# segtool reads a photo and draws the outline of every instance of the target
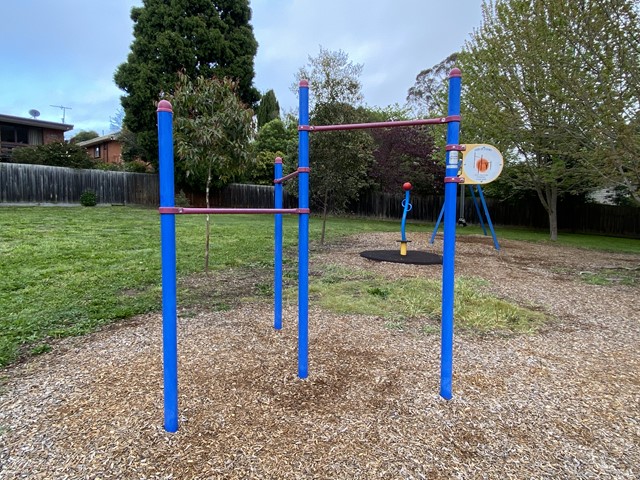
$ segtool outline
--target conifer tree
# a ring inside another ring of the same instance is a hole
[[[258,47],[250,23],[251,13],[248,0],[143,0],[143,6],[131,8],[131,18],[134,23],[134,40],[126,62],[118,67],[114,76],[115,84],[126,93],[121,99],[125,113],[124,124],[136,137],[143,159],[157,163],[156,103],[165,95],[172,93],[178,80],[178,72],[182,72],[190,78],[205,77],[231,78],[238,83],[238,95],[245,104],[253,106],[260,96],[253,85],[254,71],[254,57]]]

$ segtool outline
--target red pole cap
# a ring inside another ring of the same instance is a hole
[[[170,102],[166,100],[161,100],[158,104],[157,111],[160,112],[162,111],[167,112],[172,112],[172,106]]]
[[[410,182],[405,182],[402,187],[404,191],[408,191],[412,189],[412,186]]]
[[[308,87],[309,85],[309,84],[308,80],[304,79],[303,79],[299,82],[299,86],[302,87]]]
[[[454,68],[450,71],[449,78],[460,77],[462,76],[461,70],[458,68]]]
[[[282,164],[283,162],[282,158],[281,157],[277,157],[276,156],[274,164],[275,163],[276,164]]]

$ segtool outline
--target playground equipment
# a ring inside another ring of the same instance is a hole
[[[485,184],[495,180],[500,175],[504,163],[502,155],[495,147],[485,144],[470,144],[461,146],[462,158],[459,163],[459,175],[462,180],[460,191],[460,215],[457,223],[466,227],[466,222],[464,214],[465,201],[464,196],[464,185],[468,186],[476,212],[485,237],[487,233],[478,201],[479,199],[483,208],[484,214],[491,233],[495,250],[501,250],[499,245],[484,196],[481,184]],[[433,244],[445,210],[445,205],[443,205],[432,234],[429,243]],[[474,194],[474,185],[477,189],[478,197]]]
[[[182,214],[275,214],[275,271],[274,328],[282,327],[282,214],[298,215],[298,376],[303,379],[308,376],[308,321],[309,213],[309,134],[313,132],[376,128],[404,127],[422,125],[447,125],[446,153],[443,266],[440,395],[447,400],[452,398],[453,309],[454,291],[456,185],[464,180],[458,173],[458,153],[464,150],[464,146],[459,145],[461,71],[454,67],[449,76],[448,112],[446,117],[418,120],[339,125],[309,126],[309,86],[306,80],[301,81],[299,87],[299,163],[297,171],[283,177],[281,160],[275,164],[275,209],[229,208],[183,208],[174,206],[174,171],[171,103],[160,101],[157,110],[158,120],[161,236],[163,340],[164,402],[165,429],[172,433],[178,429],[176,255],[175,215]],[[282,209],[282,181],[298,175],[298,209]]]
[[[403,214],[401,224],[400,256],[407,256],[407,243],[409,242],[406,238],[405,227],[407,214],[412,208],[410,201],[410,191],[412,187],[411,183],[405,182],[402,187],[405,192],[405,197],[402,203],[403,209]]]
[[[408,251],[407,247],[410,240],[407,240],[406,233],[406,221],[408,212],[412,210],[412,205],[410,202],[410,192],[412,188],[411,182],[405,182],[402,187],[405,194],[401,204],[403,208],[403,212],[401,224],[401,239],[396,242],[400,242],[400,250],[370,250],[361,252],[360,255],[365,258],[376,261],[418,265],[425,265],[442,264],[442,256],[425,251],[416,250]]]

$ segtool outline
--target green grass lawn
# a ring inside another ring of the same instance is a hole
[[[99,326],[138,314],[161,309],[159,222],[157,210],[124,207],[73,208],[45,207],[6,207],[0,210],[0,366],[13,362],[21,355],[48,351],[48,339],[81,334],[92,331]],[[213,216],[211,264],[212,269],[270,267],[273,256],[273,220],[271,216],[254,215],[250,216]],[[204,218],[200,216],[180,216],[177,221],[178,275],[185,276],[203,269]],[[332,218],[327,229],[328,242],[358,232],[399,231],[399,222]],[[572,235],[562,235],[559,243],[617,251],[638,252],[640,242],[636,240]],[[546,242],[546,234],[499,228],[498,237]],[[297,245],[297,222],[295,217],[285,216],[285,249]],[[321,222],[313,217],[311,224],[311,239],[316,242],[320,236]],[[431,231],[432,225],[412,224],[407,226],[408,232]],[[473,226],[458,230],[461,234],[481,232]]]

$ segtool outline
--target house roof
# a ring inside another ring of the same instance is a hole
[[[86,141],[78,142],[76,145],[83,147],[89,147],[111,141],[118,141],[118,136],[120,132],[112,132],[112,133],[94,138]]]
[[[68,131],[73,129],[74,126],[72,124],[68,124],[53,122],[21,117],[0,114],[0,122],[37,127],[46,128],[54,130]]]

